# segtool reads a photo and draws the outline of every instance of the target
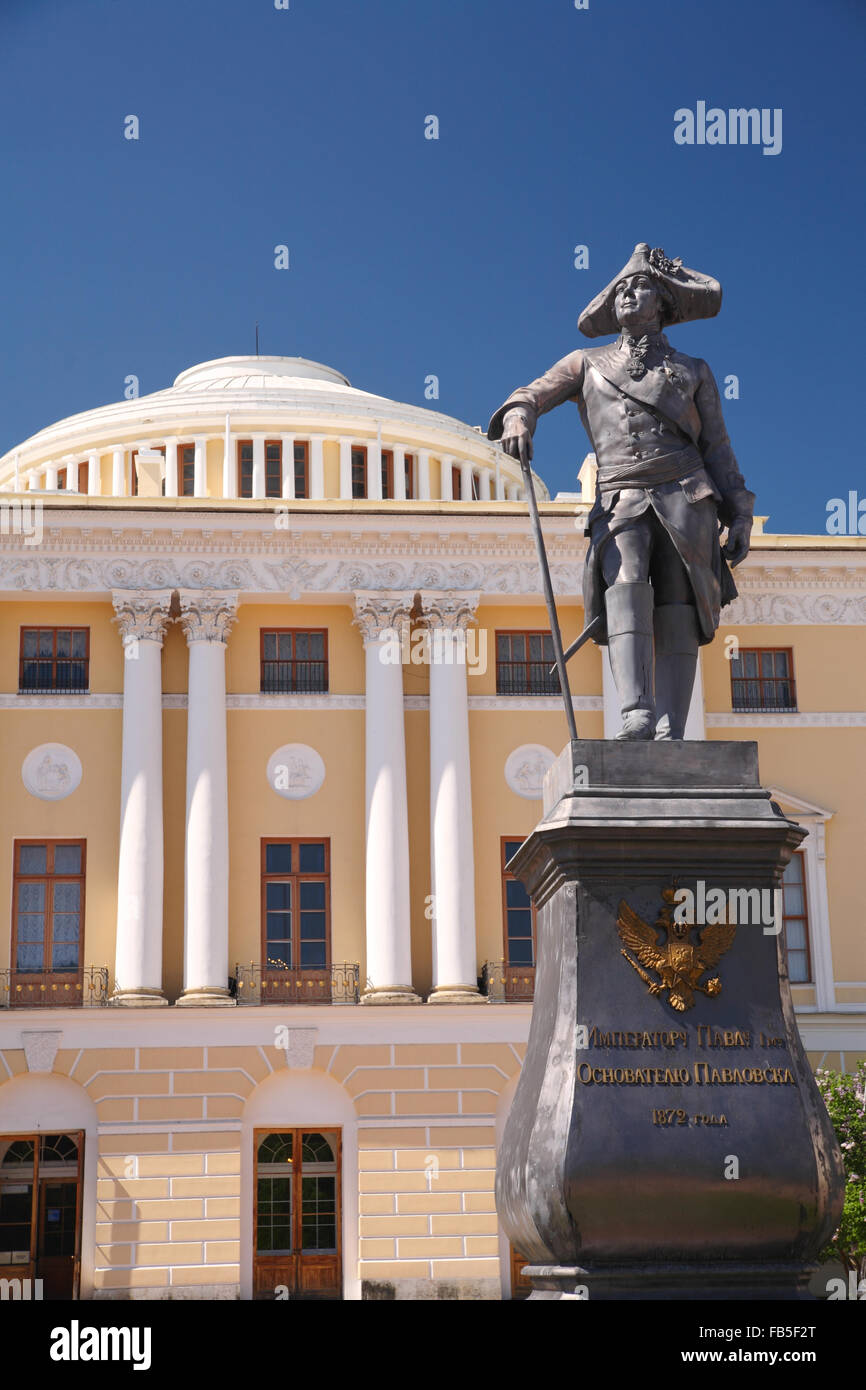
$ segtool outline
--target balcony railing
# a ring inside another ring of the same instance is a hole
[[[328,662],[324,660],[261,660],[261,693],[270,694],[295,693],[328,693]]]
[[[481,992],[493,1003],[524,1002],[532,1001],[534,996],[535,974],[535,966],[512,966],[501,960],[484,962],[480,983]]]
[[[85,658],[59,658],[53,661],[49,659],[23,658],[19,666],[19,694],[74,694],[89,693],[89,660]]]
[[[734,712],[797,712],[796,688],[792,677],[766,679],[762,678],[732,678],[732,708]]]
[[[56,972],[21,971],[9,968],[0,970],[0,1008],[102,1007],[108,1004],[109,968],[89,966],[80,971]]]
[[[558,675],[549,671],[554,657],[549,660],[534,662],[519,661],[513,662],[498,660],[496,670],[497,694],[502,695],[520,696],[533,695],[548,696],[560,694],[560,685]]]
[[[239,1005],[279,1004],[358,1004],[360,995],[360,968],[358,963],[337,963],[325,968],[290,968],[251,962],[247,964],[238,963],[230,988]]]

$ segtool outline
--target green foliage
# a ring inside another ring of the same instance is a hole
[[[841,1222],[830,1243],[822,1253],[822,1259],[837,1259],[848,1270],[854,1270],[860,1278],[866,1276],[866,1061],[861,1061],[853,1075],[820,1068],[816,1071],[816,1079],[841,1147],[846,1175],[845,1198]]]

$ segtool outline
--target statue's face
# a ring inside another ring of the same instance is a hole
[[[618,322],[621,326],[631,330],[643,327],[660,318],[662,306],[661,296],[656,286],[648,275],[637,274],[625,278],[617,284],[615,292],[615,310]]]

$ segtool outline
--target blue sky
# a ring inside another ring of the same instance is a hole
[[[259,0],[0,0],[0,134],[3,364],[0,451],[62,416],[120,398],[127,373],[139,376],[142,393],[163,388],[195,361],[252,351],[258,319],[262,352],[304,356],[332,364],[359,387],[483,424],[508,392],[581,343],[576,317],[642,239],[721,279],[725,300],[719,318],[670,331],[676,347],[707,359],[719,380],[736,373],[741,396],[724,407],[734,449],[772,531],[824,532],[827,499],[866,487],[859,417],[863,397],[862,360],[866,5],[859,0],[590,0],[586,11],[565,0],[295,0],[285,12]],[[759,146],[676,146],[673,113],[698,103],[782,109],[782,151],[767,157]],[[535,466],[553,490],[570,490],[587,445],[575,408],[565,405],[538,426]],[[290,246],[290,270],[273,269],[277,243]],[[140,140],[122,138],[129,113],[140,117]],[[440,380],[439,402],[424,402],[427,375]],[[589,269],[574,269],[573,247],[589,247]],[[439,140],[424,139],[425,116],[440,121]]]

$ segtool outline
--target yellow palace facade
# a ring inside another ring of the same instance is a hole
[[[442,415],[354,389],[338,371],[297,358],[224,358],[185,370],[170,389],[71,417],[41,431],[0,460],[0,1279],[40,1281],[43,1298],[495,1298],[519,1295],[518,1261],[498,1227],[493,1194],[497,1148],[527,1041],[536,954],[534,914],[507,860],[541,815],[541,778],[567,737],[518,467],[476,429]],[[785,877],[783,910],[789,969],[802,1034],[813,1063],[849,1069],[866,1051],[866,995],[860,867],[866,817],[856,769],[866,766],[866,541],[853,537],[770,535],[759,526],[716,642],[703,650],[687,737],[758,740],[762,781],[808,834]],[[582,519],[594,497],[592,456],[581,467],[581,491],[552,498],[536,483],[566,644],[581,631]],[[620,727],[607,660],[590,644],[570,666],[580,736],[612,738]]]

